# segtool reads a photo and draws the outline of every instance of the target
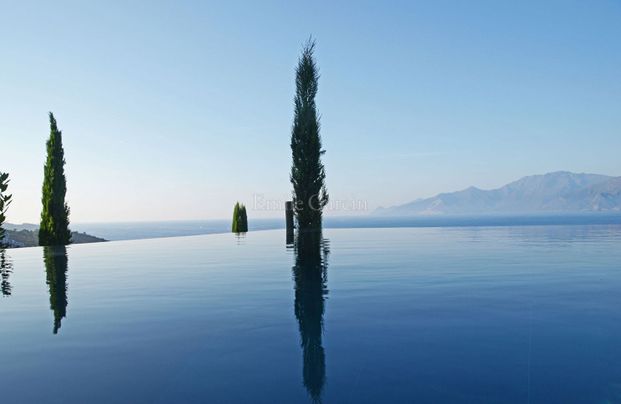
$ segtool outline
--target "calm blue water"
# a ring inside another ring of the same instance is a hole
[[[350,403],[408,402],[435,403],[621,403],[621,225],[466,228],[334,229],[324,230],[325,243],[312,254],[303,256],[286,247],[283,230],[252,232],[241,238],[229,234],[128,241],[69,246],[66,250],[20,249],[6,251],[3,290],[11,294],[0,299],[0,385],[3,403],[245,403],[303,402]]]
[[[374,216],[324,217],[324,228],[387,228],[410,227],[456,227],[558,225],[579,225],[612,224],[621,225],[621,213],[574,213],[554,214],[546,213],[544,214],[516,215],[500,215],[496,214],[459,216],[430,216],[390,217]],[[125,240],[224,233],[231,232],[231,220],[193,220],[191,221],[174,221],[99,223],[72,223],[71,229],[76,231],[83,232],[110,240]],[[254,219],[250,216],[249,225],[250,231],[277,229],[282,229],[285,225],[284,217],[279,219]]]

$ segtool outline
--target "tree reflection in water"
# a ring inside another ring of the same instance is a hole
[[[1,248],[0,249],[0,289],[3,296],[10,296],[12,292],[12,287],[9,281],[10,274],[13,272],[12,264],[6,254],[6,250]]]
[[[57,334],[61,326],[61,320],[66,317],[66,309],[68,304],[67,295],[67,276],[68,260],[66,246],[52,246],[44,248],[44,262],[45,266],[47,283],[50,295],[50,307],[54,315],[54,320],[53,333]]]
[[[295,264],[293,268],[293,275],[295,286],[295,315],[298,321],[303,355],[303,384],[314,402],[320,402],[322,390],[326,380],[325,369],[325,352],[322,344],[323,324],[323,316],[325,309],[325,300],[328,292],[327,287],[327,273],[329,249],[328,241],[322,238],[321,232],[298,234],[294,242]]]

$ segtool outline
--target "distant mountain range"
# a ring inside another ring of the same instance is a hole
[[[579,174],[561,171],[541,175],[527,176],[497,189],[487,190],[471,187],[461,191],[441,194],[430,198],[416,200],[402,205],[377,209],[373,214],[385,216],[413,216],[479,214],[562,213],[599,212],[621,212],[621,177],[592,174]]]

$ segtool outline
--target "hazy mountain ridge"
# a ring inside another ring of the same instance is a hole
[[[461,214],[567,212],[614,212],[621,211],[621,178],[595,174],[579,174],[561,171],[547,174],[524,177],[497,189],[487,190],[471,187],[464,190],[450,193],[442,193],[430,198],[422,199],[393,207],[377,209],[373,214],[391,216]]]

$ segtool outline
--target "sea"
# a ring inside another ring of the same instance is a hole
[[[385,228],[462,227],[530,226],[555,225],[612,225],[621,224],[621,213],[599,213],[565,214],[539,214],[483,215],[392,217],[370,216],[352,216],[346,217],[330,216],[324,217],[324,228]],[[185,236],[224,233],[231,232],[231,220],[213,220],[155,221],[130,222],[84,223],[72,223],[71,228],[75,231],[83,232],[112,241]],[[281,229],[285,227],[285,218],[255,219],[249,217],[249,231]]]

